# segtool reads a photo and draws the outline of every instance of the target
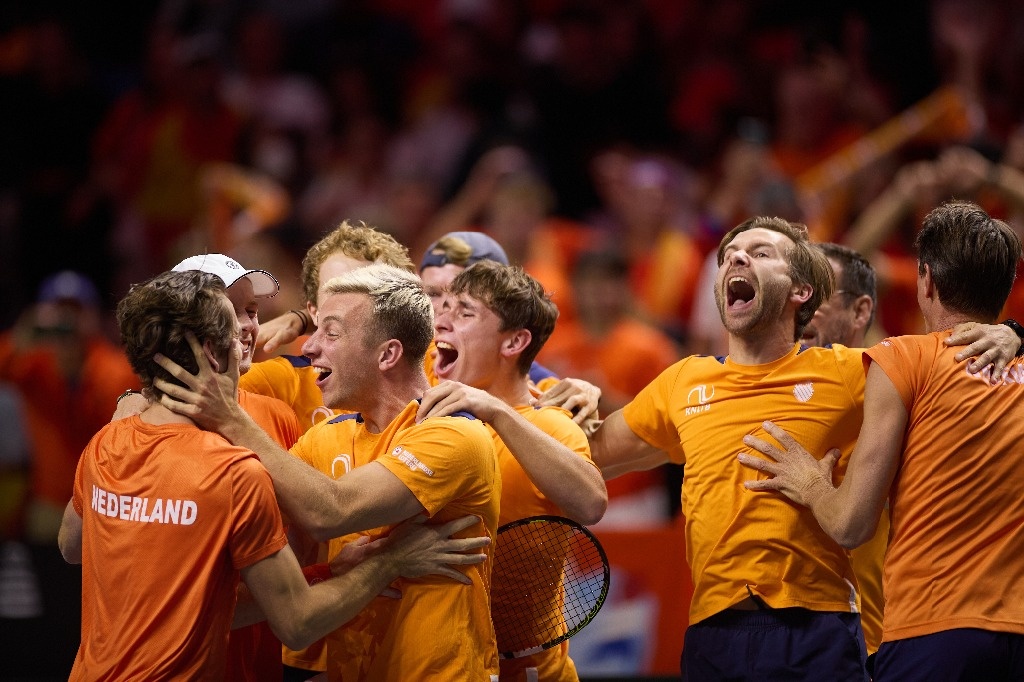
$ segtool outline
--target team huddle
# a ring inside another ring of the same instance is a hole
[[[605,480],[672,462],[684,465],[682,497],[687,557],[694,587],[681,661],[683,679],[903,680],[1024,678],[1024,604],[1010,589],[1024,579],[1024,513],[1018,513],[1024,477],[1014,458],[1022,395],[1019,324],[996,324],[1021,260],[1021,241],[1009,227],[968,202],[949,202],[929,213],[918,236],[918,300],[928,334],[892,338],[864,351],[875,300],[873,271],[857,253],[809,242],[804,226],[778,218],[752,217],[721,238],[714,294],[728,338],[728,356],[687,356],[663,372],[620,410],[598,416],[599,390],[579,378],[554,376],[535,360],[555,327],[559,311],[541,285],[481,232],[450,233],[430,247],[417,268],[402,245],[372,227],[344,222],[309,250],[301,265],[305,306],[259,326],[259,301],[279,291],[274,276],[215,253],[193,257],[130,290],[116,308],[122,343],[144,391],[120,399],[114,419],[91,440],[80,460],[58,539],[63,556],[83,567],[82,636],[72,679],[402,680],[578,681],[568,642],[522,658],[499,660],[492,613],[501,613],[502,589],[492,589],[492,568],[503,524],[546,513],[589,525],[601,520],[609,503]],[[267,351],[301,341],[301,353],[254,363],[258,339]]]

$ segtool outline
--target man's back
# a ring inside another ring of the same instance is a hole
[[[221,679],[240,569],[283,549],[286,541],[270,478],[254,455],[194,426],[179,424],[151,425],[135,417],[113,422],[98,433],[81,456],[72,504],[83,519],[83,607],[82,640],[71,679],[153,679],[173,676],[194,679]]]
[[[1024,395],[1024,365],[1019,359],[1010,365],[1006,381],[993,387],[980,375],[972,375],[950,357],[957,351],[944,346],[945,331],[927,335],[889,338],[867,352],[889,377],[909,411],[902,459],[891,488],[892,537],[885,563],[884,640],[909,638],[955,628],[971,628],[1024,633],[1024,601],[1007,595],[1008,586],[1024,583],[1024,515],[1019,513],[1024,477],[1017,454],[1021,437],[1021,406]]]
[[[464,587],[439,576],[397,581],[402,599],[377,598],[346,626],[328,636],[328,672],[334,679],[414,680],[487,679],[485,675],[497,673],[497,655],[489,609],[490,561],[466,569],[473,585]],[[376,462],[386,466],[417,498],[435,524],[468,514],[478,515],[483,522],[464,531],[465,536],[478,535],[483,531],[493,539],[496,534],[501,484],[490,434],[481,422],[460,417],[431,418],[418,425],[414,422],[418,404],[415,400],[378,435],[367,431],[359,415],[347,415],[316,425],[295,446],[292,453],[331,477],[338,478],[357,467]],[[379,536],[391,530],[384,527],[331,540],[330,556],[361,535]]]

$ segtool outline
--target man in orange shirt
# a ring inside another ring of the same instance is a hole
[[[213,371],[231,373],[230,383],[237,383],[239,325],[221,279],[203,272],[168,272],[132,289],[118,306],[118,322],[129,361],[138,374],[149,402],[142,414],[110,422],[90,442],[80,458],[72,501],[66,509],[58,541],[66,561],[83,564],[83,638],[70,678],[93,680],[174,677],[197,679],[223,679],[229,626],[266,618],[281,639],[299,648],[350,618],[398,575],[453,574],[447,563],[471,564],[480,560],[472,554],[441,556],[430,546],[439,537],[465,527],[467,519],[440,529],[404,529],[381,550],[340,577],[309,587],[287,543],[271,480],[252,451],[232,446],[221,437],[197,428],[194,421],[164,408],[159,377],[169,376],[154,362],[158,355],[194,366],[196,350]],[[236,586],[241,576],[255,600],[235,609]],[[480,541],[444,540],[440,549],[472,550]]]
[[[418,398],[429,388],[422,363],[432,339],[432,310],[418,277],[385,264],[361,267],[326,283],[318,295],[318,328],[302,347],[319,377],[316,382],[328,406],[352,412],[313,426],[288,453],[271,441],[231,399],[235,389],[229,375],[216,374],[200,355],[198,376],[170,363],[161,363],[192,390],[160,382],[166,393],[163,403],[218,430],[232,441],[255,450],[272,477],[285,513],[319,540],[331,540],[332,557],[359,535],[379,536],[404,520],[425,514],[437,523],[471,514],[478,519],[471,531],[493,538],[496,533],[501,483],[491,438],[482,422],[462,416],[430,418],[417,423]],[[403,599],[376,601],[352,623],[328,638],[328,674],[331,679],[418,680],[484,679],[497,674],[498,662],[489,609],[490,561],[467,568],[465,587],[438,578],[398,583]]]
[[[486,259],[461,271],[441,294],[440,312],[435,319],[436,373],[440,383],[425,393],[418,413],[422,418],[468,411],[484,421],[493,434],[502,481],[499,521],[501,525],[534,515],[566,516],[586,525],[599,521],[607,505],[607,495],[601,475],[590,459],[590,449],[585,435],[564,408],[534,406],[527,372],[555,325],[558,310],[535,279],[520,269]],[[570,682],[579,680],[566,643],[524,658],[500,661],[501,679],[508,681]],[[495,583],[491,596],[496,626],[500,628],[499,615],[509,613],[502,583]],[[559,609],[558,579],[556,575],[548,595],[535,595],[538,600],[548,599],[552,610]]]
[[[996,681],[1024,679],[1024,602],[1011,593],[1024,579],[1024,517],[1018,512],[1024,477],[1016,457],[1021,439],[1020,407],[1024,392],[1024,365],[1019,358],[998,374],[971,375],[953,362],[946,338],[955,324],[993,322],[1008,297],[1022,253],[1021,240],[1007,224],[993,219],[974,203],[955,201],[940,206],[927,215],[916,239],[918,255],[918,300],[929,334],[888,338],[866,352],[865,419],[844,478],[836,488],[831,480],[835,452],[823,452],[830,444],[811,445],[810,451],[825,453],[819,461],[785,430],[767,422],[764,428],[783,448],[760,438],[747,437],[744,442],[775,461],[741,453],[740,462],[772,477],[745,483],[750,490],[777,490],[809,509],[826,533],[845,546],[854,548],[872,535],[888,496],[892,520],[891,538],[884,565],[885,607],[882,644],[876,657],[875,680],[983,679]],[[1008,324],[1024,338],[1024,329],[1010,320]]]
[[[686,524],[687,557],[695,585],[681,663],[687,680],[784,678],[791,680],[819,680],[824,670],[834,680],[867,680],[865,642],[857,608],[856,579],[846,549],[822,533],[810,512],[779,498],[749,495],[741,486],[748,475],[735,459],[743,435],[765,433],[757,425],[767,417],[775,418],[815,449],[837,447],[842,453],[837,474],[843,475],[861,424],[864,378],[860,352],[841,346],[802,349],[797,342],[819,304],[833,293],[835,276],[824,255],[808,241],[806,227],[777,218],[754,217],[724,235],[718,250],[719,269],[715,289],[720,315],[730,338],[727,357],[689,356],[666,370],[627,405],[606,419],[591,442],[594,458],[607,478],[670,461],[685,463],[682,500]]]

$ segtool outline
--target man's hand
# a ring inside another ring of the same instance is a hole
[[[471,584],[470,578],[452,566],[470,566],[487,561],[488,554],[476,551],[490,544],[490,538],[486,536],[463,538],[453,538],[454,534],[480,522],[479,518],[471,515],[462,517],[442,525],[424,525],[425,517],[418,515],[397,526],[387,537],[382,553],[388,556],[395,570],[401,577],[415,578],[427,575],[442,575],[464,584]]]
[[[427,390],[424,394],[417,412],[416,421],[420,422],[429,417],[448,416],[461,411],[469,412],[482,421],[491,423],[497,413],[509,408],[502,400],[485,391],[454,381],[445,381]]]
[[[773,490],[781,492],[800,505],[810,506],[824,494],[833,489],[832,482],[832,471],[841,454],[838,449],[829,450],[821,460],[816,459],[785,431],[770,421],[765,421],[762,426],[782,447],[778,447],[752,435],[743,436],[744,444],[771,458],[773,461],[743,453],[738,454],[739,461],[746,466],[773,475],[771,479],[749,480],[743,484],[748,490]]]
[[[287,312],[268,321],[260,323],[256,345],[263,344],[263,351],[271,353],[281,347],[293,342],[301,336],[304,331],[304,320],[294,313]]]
[[[341,576],[370,557],[379,554],[386,548],[387,538],[383,537],[371,541],[368,535],[361,537],[345,545],[341,549],[330,561],[329,565],[332,576]],[[381,592],[380,596],[391,598],[401,598],[401,591],[388,586]]]
[[[595,422],[598,418],[598,406],[601,396],[601,389],[595,385],[578,378],[564,378],[554,386],[539,396],[536,402],[537,406],[557,406],[565,409],[572,413],[574,422],[582,426],[587,422]]]
[[[211,365],[202,347],[192,332],[187,332],[186,336],[198,364],[198,373],[194,375],[161,354],[155,356],[154,361],[185,385],[187,389],[160,378],[154,379],[154,385],[162,391],[161,404],[170,410],[191,419],[202,428],[220,433],[231,440],[228,432],[234,423],[247,418],[238,403],[238,366],[240,354],[237,347],[229,355],[229,365],[226,372],[217,372]]]
[[[946,346],[967,346],[956,354],[955,358],[959,363],[973,357],[967,368],[970,373],[977,374],[991,366],[990,383],[994,385],[1001,382],[1006,365],[1014,358],[1021,344],[1021,340],[1014,331],[1005,325],[999,324],[994,325],[966,322],[955,326],[952,333],[945,341]]]

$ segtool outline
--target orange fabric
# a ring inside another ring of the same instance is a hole
[[[98,337],[88,344],[81,376],[77,384],[72,385],[60,374],[54,354],[43,346],[22,352],[15,350],[12,338],[9,333],[0,337],[0,380],[9,382],[16,386],[24,400],[25,413],[32,444],[32,467],[31,492],[33,496],[62,509],[71,497],[75,467],[82,451],[96,432],[108,423],[116,407],[117,398],[128,388],[139,390],[140,384],[121,349]]]
[[[239,682],[247,681],[256,682],[265,679],[280,679],[283,674],[282,657],[282,644],[265,621],[248,626],[232,630],[229,636],[225,680]],[[246,391],[239,391],[239,404],[246,413],[283,448],[290,448],[302,433],[297,418],[289,406],[279,400]]]
[[[248,372],[241,376],[238,386],[243,390],[279,399],[292,408],[298,418],[300,427],[305,431],[326,418],[341,415],[345,412],[325,407],[320,389],[316,385],[316,373],[307,358],[299,356],[281,356],[253,364]]]
[[[856,611],[853,573],[847,553],[823,532],[808,510],[792,504],[781,495],[750,493],[742,483],[760,474],[737,463],[736,455],[745,449],[741,439],[748,434],[771,440],[760,424],[770,418],[818,456],[835,446],[844,452],[835,471],[840,480],[861,425],[864,378],[860,352],[841,347],[801,350],[797,347],[777,361],[751,367],[704,356],[691,356],[670,367],[623,409],[626,422],[639,438],[686,461],[681,504],[686,520],[687,556],[695,589],[690,611],[690,623],[696,623],[755,594],[773,608],[798,607],[821,611]]]
[[[499,526],[534,515],[564,515],[561,509],[543,495],[496,433],[492,432],[501,474],[502,490],[500,507]],[[526,668],[535,668],[539,679],[548,682],[576,682],[579,676],[568,654],[568,641],[544,652],[521,658],[500,661],[500,679],[510,682],[526,679]],[[534,425],[568,447],[578,455],[590,461],[590,446],[585,434],[572,420],[568,412],[560,408],[546,407],[538,409],[528,405],[515,407],[517,411]],[[502,585],[496,581],[492,590],[493,611],[497,614],[502,612],[502,604],[509,601],[502,596]],[[551,611],[559,611],[560,597],[557,589],[545,597],[552,600]]]
[[[222,437],[186,424],[151,425],[133,417],[113,422],[99,432],[83,452],[76,475],[73,506],[83,519],[83,579],[82,640],[71,675],[71,680],[158,679],[223,679],[228,635],[240,570],[281,550],[287,542],[270,477],[252,452],[229,445]]]
[[[491,561],[464,569],[473,585],[460,585],[441,575],[412,580],[399,579],[395,584],[402,593],[402,599],[377,598],[344,627],[328,635],[328,673],[331,679],[381,681],[483,679],[499,671],[489,605]],[[483,520],[460,534],[468,537],[485,533],[493,539],[497,528],[501,482],[490,433],[480,421],[458,417],[437,417],[415,424],[418,402],[413,402],[379,434],[369,433],[356,415],[321,423],[306,433],[292,449],[292,453],[334,479],[357,467],[378,461],[402,481],[423,505],[432,521],[442,523],[467,514],[475,514]],[[332,558],[346,544],[365,534],[376,538],[392,529],[381,528],[330,540],[330,554]]]
[[[1005,382],[991,387],[983,376],[972,376],[952,358],[958,349],[943,346],[949,331],[887,339],[866,352],[893,382],[909,413],[903,452],[890,495],[892,534],[884,569],[884,642],[914,637],[956,628],[971,628],[1024,634],[1024,601],[1006,590],[1024,581],[1024,517],[1019,500],[1024,478],[1019,462],[1021,404],[1024,399],[1024,362],[1018,359],[1011,363]]]

